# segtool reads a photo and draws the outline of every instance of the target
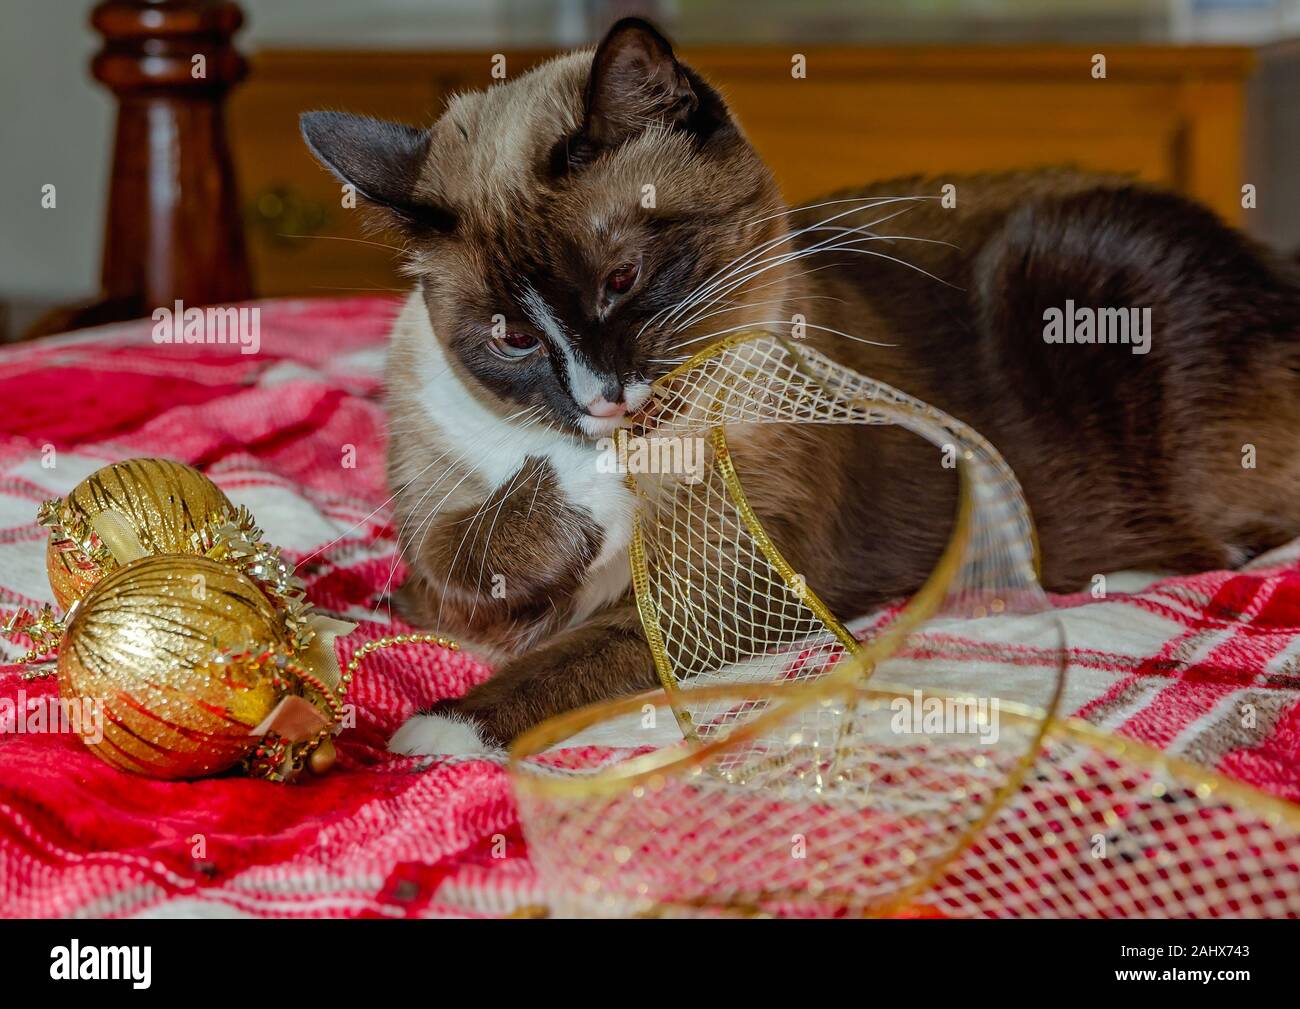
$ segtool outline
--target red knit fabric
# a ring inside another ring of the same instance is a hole
[[[491,762],[394,757],[384,750],[385,739],[417,706],[462,692],[489,672],[469,655],[414,645],[377,653],[362,667],[350,696],[358,724],[339,738],[339,763],[329,775],[283,786],[231,776],[182,784],[133,777],[102,764],[71,734],[21,734],[13,717],[0,723],[0,913],[15,916],[181,913],[328,916],[499,914],[539,900],[504,769]],[[389,622],[385,595],[405,573],[393,564],[395,535],[384,477],[386,425],[379,399],[383,341],[397,306],[390,298],[262,302],[260,354],[242,355],[236,346],[155,346],[146,321],[0,350],[0,612],[53,600],[43,573],[44,532],[33,520],[39,502],[66,492],[103,462],[141,455],[166,455],[201,466],[236,503],[247,503],[267,532],[301,568],[315,604],[361,623],[338,647],[343,662],[362,641],[405,628]],[[1108,632],[1070,643],[1078,713],[1153,745],[1191,752],[1229,774],[1294,801],[1300,798],[1300,566],[1291,556],[1252,571],[1167,580],[1140,593],[1100,603],[1084,596],[1060,600],[1062,607]],[[972,656],[1010,669],[1054,663],[1028,649],[954,636],[926,641],[941,662]],[[1264,723],[1259,736],[1240,744],[1219,727],[1243,697],[1258,703]],[[19,666],[0,666],[0,698],[48,698],[53,681],[24,682]],[[19,647],[0,643],[0,659],[19,655]],[[566,759],[600,759],[600,752],[575,752]]]

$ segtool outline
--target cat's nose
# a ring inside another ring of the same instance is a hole
[[[587,404],[586,409],[589,414],[598,418],[610,418],[624,415],[627,411],[626,403],[622,401],[610,402],[602,396],[598,396]]]

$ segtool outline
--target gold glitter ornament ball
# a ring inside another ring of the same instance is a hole
[[[159,778],[193,778],[229,769],[250,753],[259,740],[248,733],[271,713],[283,693],[276,655],[287,654],[286,636],[276,610],[254,582],[230,566],[201,557],[173,555],[138,559],[107,575],[85,595],[68,626],[59,652],[58,673],[61,698],[81,702],[82,739],[101,759],[124,770]],[[102,724],[102,738],[96,739],[95,722]],[[93,717],[97,704],[103,719]]]
[[[42,520],[52,527],[46,555],[47,574],[57,602],[65,610],[80,598],[100,579],[120,565],[109,548],[117,543],[92,545],[90,537],[96,530],[119,534],[115,539],[138,544],[145,554],[195,553],[190,539],[195,531],[210,519],[235,511],[225,494],[198,470],[177,461],[142,457],[105,466],[81,481],[62,501],[56,502]],[[103,516],[111,511],[111,525],[105,526]]]

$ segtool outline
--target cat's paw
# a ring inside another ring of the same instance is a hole
[[[500,749],[487,740],[476,724],[472,720],[460,715],[447,713],[421,713],[412,716],[400,727],[390,740],[388,748],[391,752],[406,755],[488,756],[500,754]]]

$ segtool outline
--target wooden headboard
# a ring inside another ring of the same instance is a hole
[[[805,48],[807,78],[794,79],[789,49],[687,49],[682,55],[720,87],[791,202],[805,201],[836,188],[916,172],[970,172],[1069,163],[1100,170],[1130,172],[1195,196],[1235,223],[1239,218],[1245,93],[1253,53],[1249,49],[1106,46],[1106,79],[1092,77],[1094,47],[1030,46],[1026,47]],[[335,108],[418,123],[432,122],[451,93],[492,85],[492,52],[344,52],[271,50],[252,56],[250,79],[232,96],[230,117],[237,173],[244,197],[250,254],[260,294],[293,294],[402,286],[390,250],[368,244],[355,212],[342,207],[338,184],[315,164],[297,136],[297,115],[308,108]],[[517,75],[552,52],[504,52],[508,75]]]
[[[231,42],[244,19],[239,6],[229,0],[105,0],[93,9],[90,22],[105,42],[91,64],[92,75],[116,96],[117,110],[101,271],[102,295],[88,303],[62,308],[39,319],[28,335],[34,336],[150,314],[155,306],[170,305],[179,298],[191,305],[226,303],[251,297],[253,289],[243,241],[242,212],[224,126],[224,101],[228,90],[243,78],[248,67]]]
[[[306,295],[403,288],[393,249],[363,230],[360,212],[344,206],[339,185],[312,160],[298,136],[297,115],[312,108],[336,108],[424,124],[438,115],[450,93],[493,84],[494,52],[266,50],[243,59],[231,43],[243,17],[232,0],[105,0],[91,16],[105,43],[92,72],[119,99],[100,300],[47,316],[37,327],[41,333],[141,315],[179,298],[192,305],[226,303],[256,295]],[[806,77],[794,77],[790,48],[696,48],[682,54],[720,87],[793,203],[845,185],[916,172],[966,172],[1063,163],[1134,174],[1196,196],[1233,223],[1239,220],[1246,85],[1254,54],[1241,47],[1053,46],[997,47],[802,48]],[[503,52],[507,76],[516,76],[552,52],[535,50]],[[1104,79],[1093,74],[1098,47],[1107,59]]]

